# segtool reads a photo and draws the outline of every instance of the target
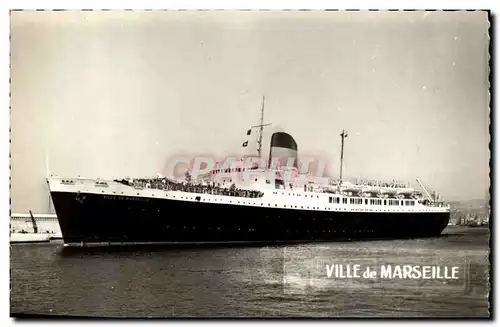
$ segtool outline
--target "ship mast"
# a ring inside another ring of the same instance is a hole
[[[269,126],[272,123],[264,124],[264,109],[265,95],[263,95],[262,102],[261,110],[260,123],[259,125],[251,126],[251,128],[259,128],[259,136],[257,142],[258,146],[257,151],[259,159],[261,159],[262,148],[263,130],[265,126]]]
[[[343,169],[343,165],[344,147],[344,140],[348,135],[347,131],[345,130],[344,129],[340,135],[341,137],[341,149],[340,174],[339,183],[338,187],[340,193],[341,190]]]
[[[257,151],[258,153],[259,159],[261,158],[262,146],[263,133],[264,121],[264,111],[265,95],[263,95],[261,110],[260,124],[259,133],[259,138],[257,142],[258,143],[258,147]]]

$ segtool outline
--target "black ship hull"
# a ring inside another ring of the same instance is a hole
[[[410,238],[431,237],[440,235],[449,222],[449,213],[445,212],[432,213],[428,212],[417,213],[395,212],[340,212],[287,209],[245,206],[163,199],[94,194],[90,193],[52,192],[52,197],[65,243],[69,245],[84,244],[120,244],[165,243],[215,243],[321,241],[327,241],[340,239],[401,238]]]

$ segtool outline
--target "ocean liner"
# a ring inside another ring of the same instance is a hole
[[[183,181],[165,177],[105,180],[98,179],[70,178],[50,176],[47,180],[64,241],[65,246],[151,244],[258,243],[325,241],[340,239],[413,238],[439,236],[448,223],[450,216],[450,207],[435,194],[428,191],[417,178],[421,191],[393,182],[344,182],[342,176],[344,141],[348,133],[342,130],[340,176],[337,181],[290,177],[299,175],[297,144],[291,135],[280,131],[271,135],[269,157],[265,164],[251,163],[240,160],[227,165],[220,164],[204,175],[193,176],[188,170]],[[247,135],[256,127],[258,134],[257,158],[261,159],[263,128],[271,124],[264,124],[264,103],[262,103],[260,124],[248,130]],[[277,167],[271,162],[282,162]],[[283,157],[288,164],[283,164]]]

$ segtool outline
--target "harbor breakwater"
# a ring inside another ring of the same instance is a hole
[[[46,242],[52,239],[60,239],[62,236],[56,214],[33,214],[32,216],[29,214],[11,214],[10,221],[10,242],[13,243],[36,242]]]

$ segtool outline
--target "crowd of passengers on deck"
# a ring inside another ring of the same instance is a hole
[[[166,178],[149,178],[135,179],[131,181],[124,180],[118,181],[127,184],[139,189],[146,188],[158,189],[170,191],[178,191],[205,194],[233,196],[241,197],[256,198],[264,196],[262,192],[255,190],[238,189],[234,183],[228,187],[225,183],[211,182],[193,182],[187,173],[185,181],[173,181]],[[339,192],[339,190],[324,189],[310,185],[303,185],[303,192],[313,192],[341,194],[345,196],[356,197],[365,197],[368,195],[360,194],[352,194],[349,192]],[[383,187],[399,187],[403,188],[407,186],[402,184],[382,182],[378,181],[362,181],[358,184]],[[417,200],[416,194],[399,195],[392,197],[386,194],[373,194],[368,197],[387,198],[393,198],[402,199],[407,198]],[[429,206],[446,206],[445,202],[424,200],[422,203]],[[284,184],[276,185],[276,189],[291,190],[295,190],[291,182],[287,188]]]
[[[375,187],[396,188],[409,188],[409,185],[406,184],[402,182],[394,181],[391,182],[389,181],[369,180],[357,180],[352,183],[359,186],[370,187]],[[338,185],[338,180],[337,180],[333,183]]]
[[[223,186],[219,183],[211,182],[207,183],[186,181],[182,182],[173,181],[166,178],[158,178],[154,179],[137,179],[133,180],[132,185],[136,188],[148,188],[172,191],[178,191],[196,193],[204,194],[221,195],[242,197],[255,198],[262,197],[264,193],[254,190],[246,190],[237,188],[234,183],[228,188]]]

